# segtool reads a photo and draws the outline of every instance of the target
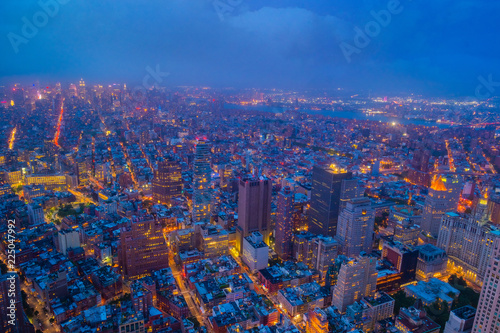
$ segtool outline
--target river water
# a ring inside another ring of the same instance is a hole
[[[302,112],[310,114],[314,114],[336,118],[359,120],[369,120],[390,123],[394,122],[405,125],[418,125],[431,127],[434,126],[440,128],[447,128],[451,126],[448,124],[439,123],[417,119],[405,119],[390,117],[379,114],[369,115],[362,112],[336,111],[326,110],[299,109],[298,112]],[[278,113],[286,111],[286,109],[279,107],[274,107],[263,105],[242,105],[225,103],[224,108],[227,109],[235,109],[259,111]]]

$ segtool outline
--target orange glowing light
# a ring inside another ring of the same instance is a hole
[[[14,143],[15,139],[16,131],[17,133],[17,129],[16,127],[12,130],[11,135],[9,141],[8,148],[9,146],[9,150],[12,150],[13,148]]]
[[[58,120],[57,129],[54,139],[54,144],[59,147],[60,147],[59,143],[60,131],[61,124],[63,116],[64,108],[63,110],[63,105],[61,105],[61,110],[60,115]]]

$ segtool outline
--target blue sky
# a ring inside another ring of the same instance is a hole
[[[370,90],[383,93],[412,92],[433,95],[473,95],[480,75],[486,77],[491,74],[496,81],[500,81],[500,53],[499,32],[500,2],[489,0],[439,0],[431,1],[401,0],[398,6],[401,10],[371,38],[368,44],[352,54],[348,63],[340,47],[341,42],[354,46],[355,28],[363,29],[374,19],[371,13],[387,9],[391,1],[365,0],[310,0],[306,1],[282,0],[64,0],[56,14],[31,37],[25,38],[22,32],[24,16],[32,24],[34,15],[42,10],[37,0],[3,0],[0,4],[0,82],[29,80],[75,82],[81,77],[88,81],[139,83],[147,73],[145,67],[159,65],[162,71],[171,73],[161,85],[202,85],[222,87],[265,87],[334,89],[338,87],[356,90]],[[15,51],[11,41],[14,35],[24,38]],[[226,2],[222,12],[215,7]],[[57,0],[40,0],[44,3]]]

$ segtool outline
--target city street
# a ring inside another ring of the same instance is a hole
[[[190,291],[185,285],[180,271],[175,263],[173,255],[170,251],[169,258],[169,264],[172,270],[173,275],[176,280],[178,286],[179,286],[181,293],[185,299],[188,306],[193,316],[195,316],[198,321],[201,325],[206,327],[210,332],[211,326],[209,322],[207,314],[202,314],[199,307],[197,306],[193,296]]]

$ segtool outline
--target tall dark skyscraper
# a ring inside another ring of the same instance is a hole
[[[288,185],[279,193],[278,198],[277,213],[275,235],[276,242],[275,243],[275,250],[282,260],[286,260],[292,255],[293,235],[293,224],[294,202],[294,194]]]
[[[158,203],[169,204],[172,198],[182,194],[182,179],[181,168],[178,162],[170,159],[161,162],[158,164],[158,168],[155,172],[155,176],[152,182],[153,192],[153,202]]]
[[[272,181],[268,179],[248,179],[246,180],[240,180],[239,187],[238,218],[238,223],[236,241],[236,247],[239,253],[241,253],[243,238],[258,230],[264,237],[264,241],[267,245],[269,237],[269,230],[271,215],[272,185]]]
[[[192,217],[194,221],[208,221],[210,217],[211,206],[211,195],[209,187],[211,180],[211,173],[210,160],[211,156],[210,147],[206,141],[198,140],[195,149],[193,181],[193,204]]]
[[[357,180],[352,179],[352,172],[347,172],[333,165],[329,167],[314,166],[313,171],[311,205],[309,212],[309,231],[316,234],[322,234],[326,236],[335,236],[337,228],[338,217],[342,203],[347,200],[358,197],[362,194],[358,186]]]

